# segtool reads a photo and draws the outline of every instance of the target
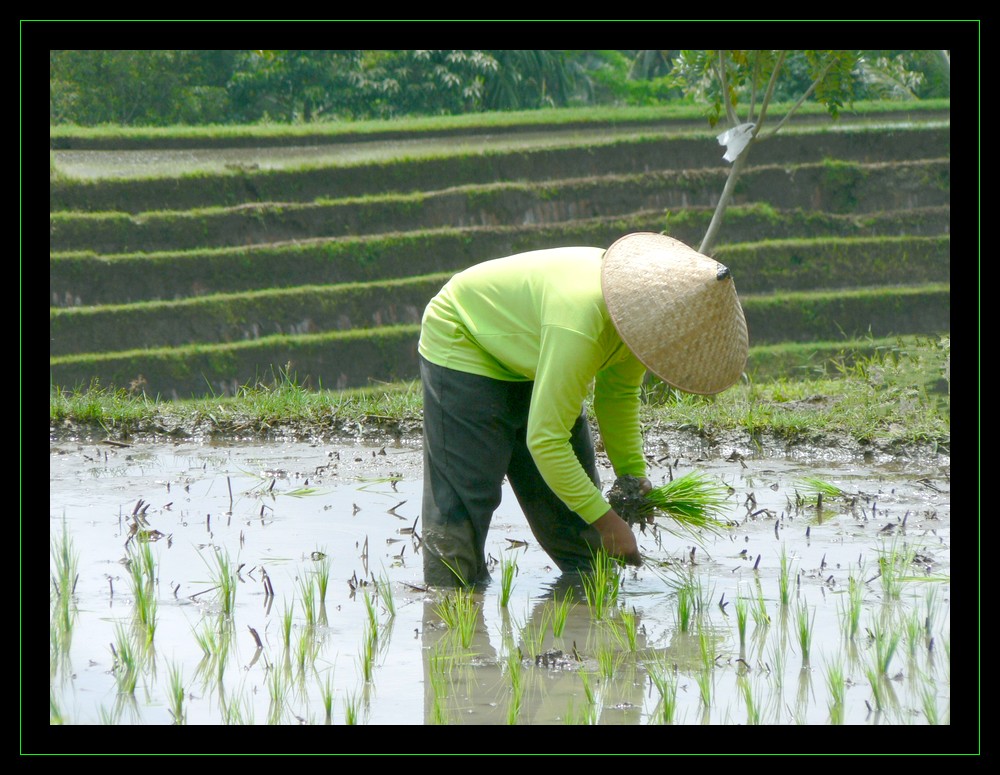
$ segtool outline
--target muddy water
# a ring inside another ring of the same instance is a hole
[[[50,535],[54,547],[65,532],[79,561],[68,634],[59,624],[57,597],[50,586],[50,720],[70,724],[284,724],[797,724],[924,724],[950,721],[950,461],[882,464],[776,456],[705,460],[660,457],[650,472],[654,484],[698,468],[731,486],[730,529],[721,537],[677,534],[667,521],[639,536],[647,565],[622,575],[617,601],[598,619],[578,586],[560,575],[535,543],[509,490],[495,517],[486,548],[498,562],[492,584],[476,598],[479,619],[466,647],[441,620],[442,593],[422,588],[420,544],[420,450],[414,445],[196,444],[118,446],[61,442],[50,445]],[[147,547],[153,560],[154,628],[143,628],[126,561]],[[817,476],[848,493],[816,503],[801,478]],[[218,558],[229,561],[235,589],[229,614],[224,610]],[[501,605],[501,563],[517,562],[508,604]],[[569,601],[563,630],[553,632],[555,601]],[[123,652],[132,644],[135,687],[129,689]],[[318,582],[325,568],[330,582],[322,600]],[[747,605],[742,643],[737,608]],[[179,707],[169,699],[176,684],[183,686]],[[857,612],[854,636],[849,636],[852,607]]]

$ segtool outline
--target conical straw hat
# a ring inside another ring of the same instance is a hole
[[[700,394],[715,394],[733,385],[744,371],[748,352],[748,334],[743,310],[728,268],[675,239],[662,234],[641,232],[627,235],[616,241],[605,253],[602,268],[602,291],[611,318],[623,341],[647,368],[669,385],[686,392]]]

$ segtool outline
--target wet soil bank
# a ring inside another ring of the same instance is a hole
[[[950,438],[915,443],[889,438],[858,439],[845,433],[810,433],[791,438],[774,434],[751,434],[741,431],[725,431],[654,423],[643,431],[648,453],[662,462],[672,455],[692,459],[722,459],[753,455],[764,457],[785,456],[803,460],[809,459],[846,462],[883,463],[899,460],[949,465],[951,455]],[[67,442],[122,444],[167,442],[172,443],[189,442],[240,443],[253,442],[347,444],[417,444],[421,442],[422,424],[419,419],[408,418],[400,419],[372,416],[363,420],[343,420],[331,418],[329,423],[286,422],[261,425],[235,421],[223,426],[208,421],[169,427],[161,421],[108,434],[103,428],[71,422],[50,426],[50,443]],[[600,436],[595,426],[592,431],[600,452]]]

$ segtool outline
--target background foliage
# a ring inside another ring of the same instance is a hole
[[[50,50],[50,122],[54,124],[148,126],[355,120],[594,105],[646,105],[680,101],[717,104],[711,81],[689,77],[699,52],[665,50]],[[948,51],[850,51],[849,99],[924,99],[950,96]],[[808,51],[789,52],[774,94],[776,102],[804,93],[812,77]]]

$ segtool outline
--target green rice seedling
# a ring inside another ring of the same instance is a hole
[[[618,563],[602,548],[594,556],[591,569],[583,573],[581,578],[586,600],[592,616],[595,621],[603,621],[616,602],[620,583],[620,569]]]
[[[156,563],[152,551],[152,544],[148,541],[141,541],[136,552],[141,567],[142,575],[150,587],[154,586],[156,581]]]
[[[55,678],[59,671],[60,664],[68,666],[68,659],[69,649],[66,644],[66,642],[69,636],[63,631],[54,619],[50,619],[50,681]]]
[[[362,676],[365,684],[372,684],[374,677],[374,669],[379,651],[379,644],[382,639],[382,632],[379,626],[377,619],[370,616],[364,626],[360,656],[360,664]]]
[[[64,724],[66,720],[53,687],[50,684],[50,725],[52,726]]]
[[[747,725],[759,725],[761,722],[761,698],[758,692],[755,695],[749,679],[745,674],[737,676],[737,684],[740,694],[743,698],[747,713]]]
[[[375,655],[377,650],[377,637],[370,627],[366,627],[362,640],[362,645],[360,658],[362,677],[365,683],[369,683],[373,682],[374,676]]]
[[[737,597],[735,603],[736,618],[741,655],[744,652],[746,643],[746,629],[749,605],[747,599],[741,595],[738,587],[737,592]]]
[[[478,623],[479,604],[475,599],[474,593],[471,589],[459,587],[449,593],[436,605],[434,609],[454,635],[463,648],[470,648]]]
[[[782,606],[789,606],[791,595],[791,562],[788,557],[785,545],[783,543],[779,559],[779,599]]]
[[[667,663],[665,659],[659,658],[648,664],[647,669],[649,676],[659,695],[658,716],[662,724],[672,724],[675,717],[677,706],[678,674]]]
[[[506,660],[508,677],[511,689],[511,696],[507,712],[507,725],[517,724],[522,708],[525,685],[523,664],[519,656],[515,653],[509,653]]]
[[[316,626],[319,620],[316,596],[316,589],[310,581],[300,578],[298,582],[300,593],[300,604],[305,624],[307,628],[312,628]],[[365,593],[367,597],[367,588]]]
[[[854,640],[859,630],[864,594],[864,588],[861,581],[851,574],[848,579],[848,589],[846,603],[842,598],[840,610],[845,637],[850,641]]]
[[[293,609],[286,602],[284,605],[281,618],[281,628],[282,640],[286,654],[290,649],[290,639],[293,620]]]
[[[148,649],[152,644],[155,635],[157,603],[155,592],[155,563],[152,556],[152,552],[149,542],[139,543],[139,549],[130,549],[128,566],[130,587],[133,598],[134,619],[137,628],[142,634],[142,646]]]
[[[214,673],[214,679],[218,685],[222,685],[225,672],[228,662],[228,658],[232,650],[233,634],[233,619],[224,614],[220,614],[216,624],[214,644],[215,650],[208,664],[209,672],[205,676],[206,681],[213,677],[210,673]]]
[[[134,695],[140,669],[140,660],[131,638],[120,622],[115,624],[115,642],[112,650],[114,659],[112,670],[114,674],[119,694]]]
[[[878,556],[879,576],[885,598],[892,600],[898,600],[901,596],[904,582],[912,577],[910,571],[916,550],[895,537],[887,544],[883,541],[878,550]]]
[[[184,725],[186,721],[184,710],[184,699],[185,693],[183,683],[183,677],[182,668],[172,662],[168,666],[168,689],[169,711],[174,720],[174,725]]]
[[[703,611],[706,600],[705,594],[698,577],[693,574],[686,574],[673,583],[677,599],[677,608],[675,612],[675,619],[681,632],[689,632],[695,617]]]
[[[812,681],[813,671],[809,669],[801,669],[798,673],[798,683],[795,707],[793,717],[796,724],[800,725],[805,724],[809,708],[813,703],[815,699],[812,689]]]
[[[571,600],[572,594],[571,590],[567,590],[560,599],[553,599],[551,606],[552,616],[551,615],[553,637],[557,638],[562,637],[565,627],[569,612],[575,604]]]
[[[322,607],[325,604],[329,581],[331,566],[331,562],[329,557],[325,551],[318,551],[313,554],[320,559],[316,561],[316,569],[315,574],[316,586],[319,597],[319,603]]]
[[[920,696],[922,712],[929,725],[940,725],[940,720],[937,702],[937,694],[935,685],[932,682],[922,687]]]
[[[938,588],[930,584],[926,590],[924,599],[925,607],[924,623],[926,636],[929,642],[932,637],[934,627],[939,611]]]
[[[210,626],[207,622],[203,622],[202,629],[194,633],[196,641],[203,653],[203,660],[211,659],[216,653],[218,648],[215,629]]]
[[[367,618],[367,625],[374,638],[378,637],[379,625],[375,603],[373,598],[369,591],[368,587],[365,587],[363,597]]]
[[[235,601],[237,585],[235,574],[232,569],[232,564],[228,552],[220,553],[216,551],[218,592],[218,599],[223,615],[230,618],[235,610]]]
[[[453,656],[442,652],[440,645],[431,652],[428,658],[430,682],[433,700],[430,715],[431,723],[441,725],[449,723],[445,702],[449,694],[450,684],[450,673],[453,663]]]
[[[803,476],[797,480],[796,493],[800,490],[811,500],[815,500],[821,504],[823,498],[836,498],[843,497],[845,494],[842,489],[826,481],[816,477]]]
[[[321,700],[324,711],[324,720],[327,725],[332,724],[332,712],[334,691],[333,686],[332,676],[329,672],[320,682],[319,687]]]
[[[389,617],[379,623],[376,640],[379,657],[384,658],[388,651],[390,646],[392,633],[395,622],[395,618]]]
[[[916,608],[911,610],[904,620],[903,626],[907,647],[908,656],[911,660],[915,658],[919,649],[926,641],[924,634],[925,630],[920,611]]]
[[[891,626],[881,626],[877,623],[873,623],[871,630],[875,649],[875,667],[883,676],[888,676],[890,665],[902,636],[900,632]]]
[[[705,708],[709,708],[712,704],[713,684],[714,681],[712,669],[703,669],[697,673],[695,677],[699,690],[699,695]]]
[[[227,725],[250,726],[255,726],[254,713],[254,705],[251,697],[245,695],[231,699],[222,699],[222,724]]]
[[[358,725],[360,716],[361,702],[361,696],[357,693],[352,693],[344,697],[344,703],[345,725]]]
[[[885,677],[874,666],[865,666],[865,673],[872,691],[873,698],[877,711],[883,711],[888,707],[885,689]]]
[[[499,600],[499,605],[505,609],[508,605],[512,592],[514,580],[518,569],[516,558],[508,553],[501,558],[501,586]]]
[[[613,678],[615,674],[620,661],[620,654],[613,648],[606,644],[601,644],[597,650],[596,657],[598,665],[598,672],[601,677],[610,682]]]
[[[279,670],[269,670],[266,682],[270,700],[267,721],[267,725],[280,725],[285,714],[286,700],[289,689],[284,672]]]
[[[396,610],[391,581],[387,576],[383,574],[376,581],[376,591],[385,611],[390,619],[396,617]]]
[[[623,627],[625,631],[625,641],[628,646],[628,650],[634,654],[639,644],[639,615],[634,608],[630,612],[622,609],[621,618]]]
[[[564,725],[589,725],[591,722],[591,712],[586,708],[577,712],[572,697],[568,703],[566,712],[563,717],[563,721]]]
[[[617,621],[609,618],[607,622],[608,630],[615,641],[623,650],[634,654],[639,643],[639,617],[634,608],[630,611],[623,609],[619,612]]]
[[[206,562],[212,575],[212,579],[215,583],[216,599],[223,615],[231,618],[235,608],[236,583],[237,583],[228,551],[223,552],[217,549],[213,551],[214,559],[214,567]]]
[[[808,605],[803,601],[799,606],[797,612],[798,637],[802,658],[802,663],[804,667],[809,665],[811,644],[814,630],[813,627],[815,619],[815,610],[813,610],[811,618]]]
[[[775,688],[780,691],[783,687],[784,681],[786,657],[785,651],[780,640],[776,642],[773,638],[769,643],[766,663],[774,682]]]
[[[592,684],[590,674],[582,669],[576,671],[580,677],[586,701],[586,708],[584,715],[587,723],[591,724],[596,723],[599,701]]]
[[[299,638],[296,645],[295,656],[296,660],[297,674],[300,682],[300,686],[304,684],[308,672],[308,668],[314,666],[316,657],[318,653],[318,645],[314,629],[308,627],[301,630]]]
[[[109,710],[102,705],[98,710],[98,723],[103,726],[118,726],[120,714],[117,710]],[[115,703],[117,707],[121,707],[119,703]]]
[[[844,707],[846,683],[844,672],[843,663],[838,659],[826,664],[826,683],[830,699],[829,704],[830,722],[834,725],[842,725],[844,721]]]
[[[61,533],[51,544],[50,552],[54,567],[53,580],[53,589],[55,596],[55,617],[61,633],[68,636],[72,631],[75,610],[72,599],[78,576],[78,565],[79,559],[64,518]],[[61,643],[68,643],[68,637],[59,639]]]
[[[771,624],[771,619],[767,609],[767,604],[763,594],[762,588],[758,585],[757,594],[754,598],[750,611],[755,623],[755,628],[762,629],[767,627]]]
[[[699,629],[698,638],[699,652],[703,669],[707,671],[713,669],[715,665],[715,659],[713,643],[704,629]]]
[[[678,589],[677,594],[677,606],[675,618],[678,628],[681,632],[686,633],[690,631],[694,612],[694,606],[690,589],[686,586]]]
[[[550,613],[547,607],[542,610],[541,615],[526,623],[519,633],[527,655],[533,660],[543,653],[545,637],[548,630]]]

